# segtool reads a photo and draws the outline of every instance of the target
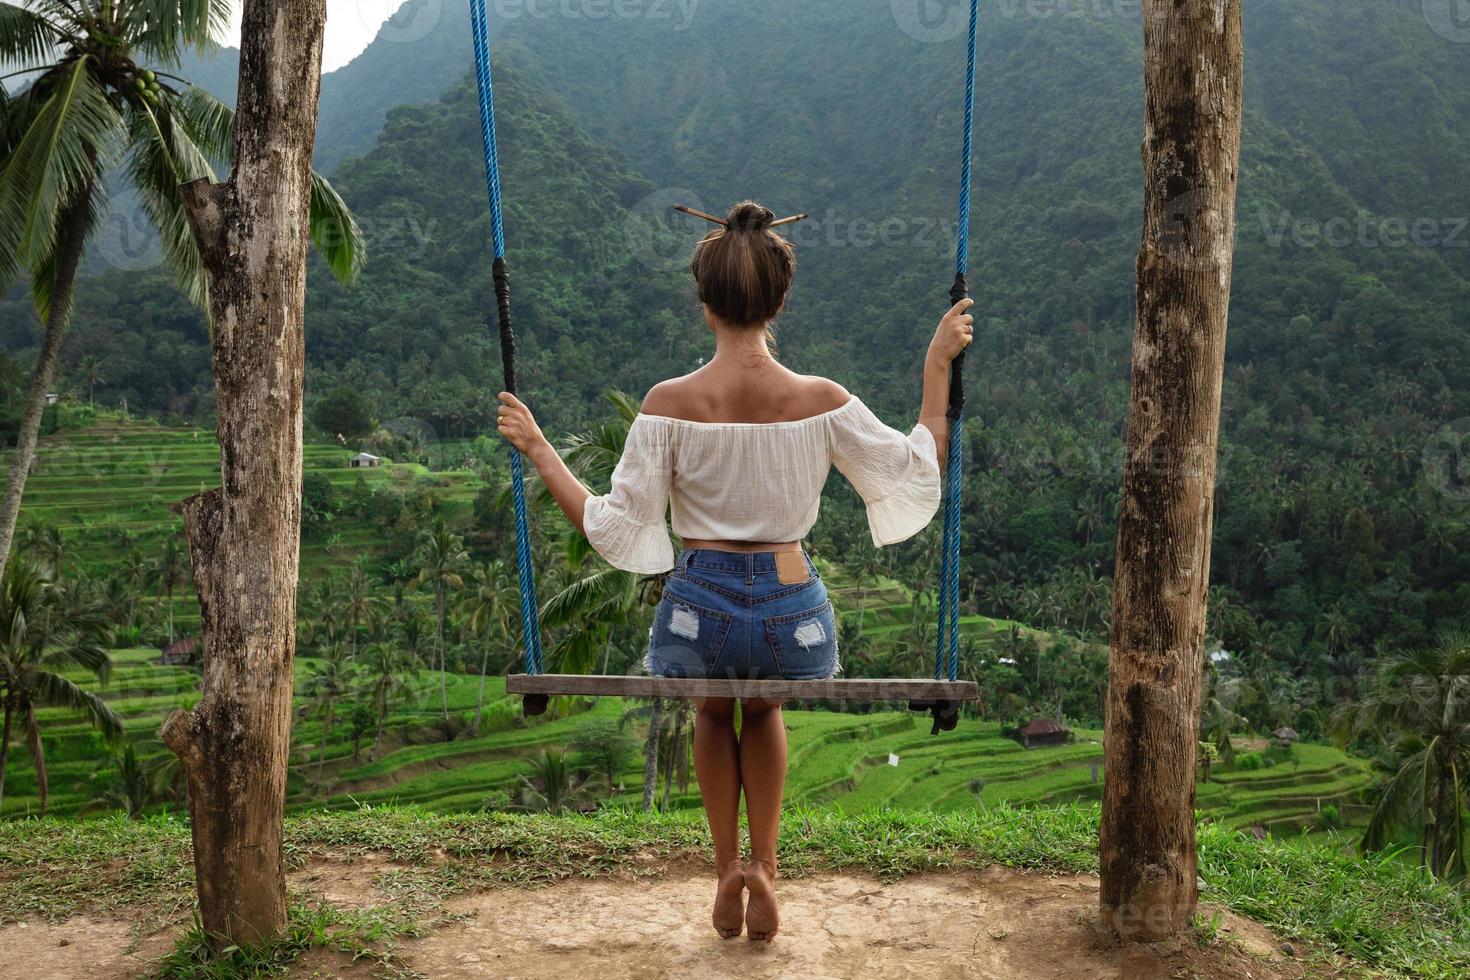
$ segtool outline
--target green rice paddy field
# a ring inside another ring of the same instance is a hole
[[[794,710],[787,712],[791,743],[790,801],[857,812],[886,807],[954,811],[1006,802],[1024,805],[1097,800],[1101,786],[1100,732],[1079,730],[1072,745],[1027,750],[1000,735],[999,725],[965,718],[957,732],[931,738],[925,718],[891,709],[863,715]],[[328,743],[325,764],[318,763],[321,728],[314,718],[298,720],[291,786],[293,807],[349,807],[411,801],[439,811],[459,811],[508,802],[531,755],[566,743],[589,715],[618,719],[635,706],[617,699],[566,705],[563,718],[521,721],[518,699],[505,695],[502,680],[489,679],[485,724],[479,737],[442,742],[428,732],[440,712],[436,679],[419,675],[420,698],[395,707],[376,752],[368,736],[356,755],[343,724]],[[210,432],[108,418],[85,430],[64,432],[47,439],[27,491],[22,524],[58,524],[72,543],[72,560],[101,566],[119,559],[121,530],[130,531],[147,554],[177,527],[177,502],[217,483],[218,452]],[[1327,746],[1301,744],[1283,764],[1255,771],[1219,772],[1198,790],[1203,815],[1236,828],[1259,824],[1281,832],[1311,826],[1321,805],[1354,803],[1371,780],[1367,765]],[[155,649],[120,650],[106,695],[127,719],[129,735],[146,757],[162,752],[155,735],[168,711],[194,703],[198,675],[189,669],[159,666]],[[46,710],[40,718],[49,764],[51,812],[70,815],[83,811],[109,777],[95,775],[108,755],[95,734],[64,711]],[[345,493],[360,477],[372,486],[433,484],[451,508],[468,508],[481,484],[473,472],[435,472],[404,463],[367,470],[347,469],[348,451],[334,446],[307,446],[305,464]],[[834,588],[840,605],[865,607],[864,636],[873,643],[904,629],[911,615],[907,593],[892,581],[858,595],[837,574]],[[303,582],[317,571],[375,549],[377,534],[369,525],[344,522],[303,547]],[[23,748],[13,746],[2,814],[7,817],[36,812],[35,777]],[[1019,626],[1008,622],[970,615],[962,627],[979,651]],[[450,713],[463,717],[474,709],[479,678],[449,677]],[[629,803],[641,796],[641,761],[630,766],[613,798]],[[197,609],[187,589],[177,600],[177,626],[184,634],[197,628]],[[693,792],[672,794],[676,806],[697,805]],[[297,678],[305,676],[313,661],[301,658]]]

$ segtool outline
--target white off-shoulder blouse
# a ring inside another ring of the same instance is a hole
[[[926,426],[916,426],[908,436],[883,424],[861,400],[854,396],[840,408],[801,420],[769,423],[698,422],[640,413],[632,424],[608,494],[587,499],[584,512],[584,529],[593,547],[616,568],[646,575],[670,570],[676,561],[664,514],[671,511],[673,532],[682,538],[750,542],[789,542],[804,539],[817,520],[821,492],[833,464],[845,475],[865,501],[873,542],[880,547],[907,539],[926,526],[939,508],[941,481],[934,438]]]

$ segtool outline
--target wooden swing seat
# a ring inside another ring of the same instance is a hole
[[[506,689],[509,694],[534,695],[579,695],[677,699],[718,698],[787,700],[916,701],[976,701],[981,696],[975,682],[922,679],[849,679],[793,680],[693,679],[627,676],[544,674],[535,675],[515,674],[507,676]]]

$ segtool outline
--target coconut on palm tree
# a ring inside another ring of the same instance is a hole
[[[230,0],[31,0],[25,3],[0,2],[0,63],[13,69],[0,83],[0,290],[24,274],[44,328],[0,509],[0,573],[8,557],[23,493],[72,304],[74,286],[89,236],[105,216],[107,191],[120,182],[138,192],[145,212],[160,236],[163,259],[192,301],[205,306],[206,288],[201,259],[180,195],[180,185],[199,179],[215,180],[215,163],[229,162],[235,114],[216,98],[174,73],[187,50],[208,50],[229,21]],[[314,176],[310,214],[312,238],[336,276],[349,280],[358,272],[365,252],[359,230],[342,200],[325,180]]]
[[[106,623],[82,610],[61,608],[59,595],[44,572],[22,559],[8,565],[0,586],[0,703],[3,707],[3,721],[0,725],[0,802],[3,802],[4,781],[13,726],[18,723],[35,769],[40,808],[44,815],[48,787],[44,751],[37,711],[52,706],[76,711],[111,741],[122,737],[123,721],[105,700],[81,687],[64,672],[84,671],[104,683],[110,674],[111,660],[102,645]]]

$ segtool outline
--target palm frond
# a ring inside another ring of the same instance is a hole
[[[235,118],[234,110],[204,89],[191,85],[176,96],[169,95],[163,100],[168,106],[174,124],[181,134],[189,139],[197,150],[214,163],[223,164],[231,155]]]
[[[173,272],[180,288],[191,301],[200,306],[207,304],[207,286],[202,262],[179,191],[180,185],[192,179],[215,179],[215,172],[207,156],[178,122],[175,110],[181,100],[165,96],[154,111],[134,106],[129,119],[129,134],[132,151],[127,164],[127,175],[138,191],[145,210],[158,232],[165,261]]]
[[[367,252],[366,242],[352,212],[327,179],[313,171],[310,213],[310,230],[312,240],[336,278],[343,282],[352,282],[356,280],[366,260]]]
[[[48,59],[63,37],[62,31],[38,12],[24,8],[12,3],[0,3],[0,64],[14,64],[20,68],[30,67]]]
[[[56,290],[58,270],[60,238],[58,235],[50,251],[38,261],[32,263],[31,276],[31,292],[34,304],[41,317],[46,318],[52,311]],[[77,204],[86,212],[83,218],[84,227],[83,240],[89,239],[98,227],[106,203],[106,185],[99,183],[92,188],[92,192]],[[69,215],[64,211],[55,217],[58,224],[68,221]],[[63,317],[70,310],[62,310]]]
[[[31,119],[30,125],[9,154],[0,173],[0,284],[10,281],[22,264],[40,265],[52,253],[57,238],[57,216],[81,194],[95,189],[117,150],[123,129],[122,118],[89,72],[90,58],[82,57],[69,67]]]
[[[61,675],[46,671],[33,672],[31,687],[35,701],[42,706],[62,708],[81,712],[92,726],[99,730],[109,741],[121,738],[124,732],[124,721],[105,700],[87,691]]]
[[[122,14],[126,33],[135,49],[169,65],[177,66],[182,49],[189,48],[202,52],[210,49],[229,24],[230,0],[132,0],[124,9]]]
[[[540,615],[543,626],[553,629],[579,622],[588,610],[601,605],[608,599],[624,592],[631,587],[630,580],[637,581],[635,576],[612,567],[605,567],[585,577],[575,580],[543,604]]]

